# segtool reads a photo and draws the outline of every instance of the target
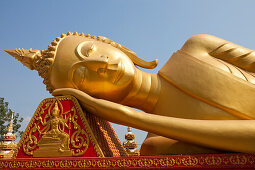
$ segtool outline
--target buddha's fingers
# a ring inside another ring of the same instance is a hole
[[[101,99],[97,99],[93,97],[92,97],[85,93],[79,90],[70,88],[62,88],[53,91],[52,95],[56,96],[63,95],[71,95],[77,98],[82,106],[88,111],[107,120],[117,123],[124,124],[126,124],[126,121],[122,121],[122,120],[126,120],[126,115],[133,111],[135,111],[134,110],[126,106],[105,100]]]
[[[70,95],[76,97],[86,109],[87,110],[93,113],[97,112],[96,111],[94,107],[94,104],[96,99],[81,91],[76,89],[70,88],[60,88],[62,89],[57,89],[53,91],[52,95],[55,96],[66,95]]]

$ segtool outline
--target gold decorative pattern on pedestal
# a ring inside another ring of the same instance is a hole
[[[74,130],[75,129],[77,130],[72,134],[71,138],[71,140],[72,138],[71,143],[74,148],[76,148],[76,150],[71,153],[75,156],[79,156],[85,153],[86,149],[87,151],[89,141],[89,137],[87,133],[82,129],[81,128],[77,122],[76,120],[77,118],[77,114],[75,110],[74,111],[74,115],[71,120],[74,126]],[[85,139],[80,136],[80,134],[82,134],[86,136],[86,138]],[[76,141],[82,141],[78,144],[76,144]],[[80,149],[83,146],[86,148],[82,150]]]
[[[58,97],[46,99],[39,105],[35,113],[22,137],[18,145],[18,148],[14,155],[17,156],[17,151],[22,147],[25,154],[30,155],[34,157],[54,157],[79,156],[84,154],[88,148],[90,140],[93,145],[96,152],[99,157],[104,156],[98,144],[93,135],[91,130],[77,101],[73,97],[69,96],[65,97]],[[61,103],[61,102],[65,100],[71,100],[74,104],[74,106],[65,112]],[[86,130],[84,130],[78,122],[79,116]]]
[[[40,123],[45,126],[42,130],[38,129],[39,135],[43,134],[41,139],[40,139],[38,143],[39,149],[35,150],[34,154],[32,155],[35,157],[48,157],[49,153],[53,156],[53,155],[57,157],[62,156],[72,156],[72,153],[69,147],[69,134],[65,133],[64,131],[65,127],[69,129],[70,131],[70,124],[68,127],[67,122],[69,119],[70,115],[65,119],[63,119],[63,112],[62,114],[61,112],[62,118],[60,117],[59,113],[60,111],[58,107],[58,103],[56,102],[49,119],[47,122],[43,121],[42,122],[42,117],[39,117],[39,123]],[[67,115],[65,114],[64,114],[65,117]],[[61,126],[62,124],[62,128],[61,130]],[[46,120],[45,117],[44,120]],[[71,122],[70,120],[69,123]]]
[[[208,154],[203,154],[201,155],[176,155],[158,156],[128,157],[124,159],[120,157],[112,158],[74,158],[66,159],[60,158],[38,159],[40,158],[32,159],[0,160],[0,168],[11,169],[30,169],[34,168],[39,169],[47,169],[54,168],[58,169],[62,168],[75,169],[83,169],[87,168],[92,169],[102,169],[100,168],[109,169],[124,169],[128,168],[143,169],[177,169],[181,168],[210,169],[253,169],[255,164],[255,158],[254,154]]]

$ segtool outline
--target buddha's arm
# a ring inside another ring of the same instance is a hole
[[[181,49],[183,51],[193,56],[211,56],[222,60],[225,61],[250,72],[255,72],[255,55],[254,50],[248,49],[233,43],[211,35],[201,34],[202,35],[197,35],[193,36],[187,40]]]
[[[40,117],[35,119],[37,120],[44,126],[48,123],[44,120],[43,122],[42,117]]]
[[[91,112],[103,118],[112,122],[134,127],[140,129],[154,133],[163,136],[179,140],[209,147],[233,151],[255,153],[255,120],[196,120],[184,119],[169,117],[162,116],[139,112],[132,109],[128,107],[115,103],[104,100],[94,98],[90,96],[79,90],[71,89],[65,88],[67,89],[59,89],[54,91],[52,95],[72,95],[79,99],[82,105]]]

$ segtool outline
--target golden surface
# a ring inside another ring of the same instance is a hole
[[[157,74],[152,74],[141,71],[135,65],[150,69],[157,65],[157,61],[151,62],[146,62],[140,59],[130,50],[104,37],[98,37],[74,33],[69,33],[53,41],[47,50],[42,52],[45,61],[48,57],[54,60],[50,67],[41,66],[48,71],[45,79],[47,86],[54,90],[53,95],[74,95],[87,110],[107,120],[124,125],[130,126],[150,132],[144,142],[141,149],[141,155],[174,154],[197,153],[213,153],[223,151],[255,153],[255,148],[255,108],[254,104],[255,98],[255,80],[254,76],[255,66],[255,55],[254,51],[210,35],[196,35],[187,40],[181,49],[175,53]],[[146,112],[146,114],[132,109],[133,106]],[[32,68],[35,56],[27,55],[31,60]],[[10,53],[17,58],[17,51],[6,51]]]

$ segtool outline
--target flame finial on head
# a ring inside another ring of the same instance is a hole
[[[52,65],[54,61],[54,56],[50,55],[52,54],[52,51],[47,50],[43,51],[37,50],[28,49],[30,50],[20,49],[16,49],[14,50],[5,50],[6,52],[18,60],[24,65],[30,69],[33,70],[37,70],[39,75],[43,78],[44,78],[44,82],[42,83],[46,84],[48,90],[52,93],[53,89],[50,84],[48,80],[50,68]]]
[[[56,102],[52,111],[52,115],[55,116],[57,116],[58,115],[60,110],[59,111],[58,103]]]
[[[18,60],[24,65],[30,69],[33,70],[35,69],[34,63],[34,59],[36,55],[40,54],[40,51],[38,50],[34,50],[30,49],[28,50],[20,49],[17,49],[13,50],[4,50]]]
[[[53,110],[58,111],[59,109],[57,101],[54,106]]]

